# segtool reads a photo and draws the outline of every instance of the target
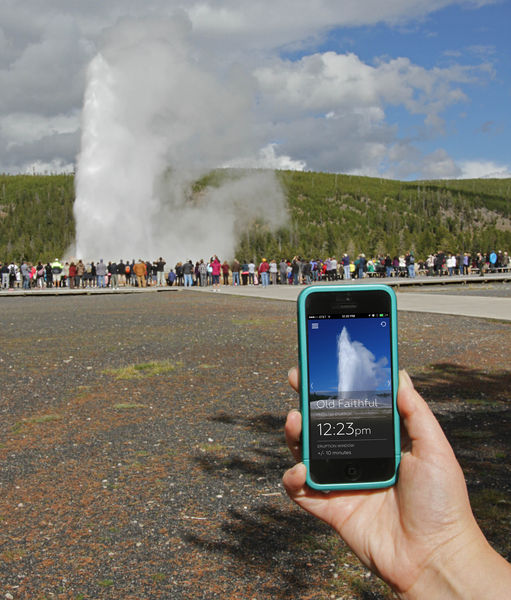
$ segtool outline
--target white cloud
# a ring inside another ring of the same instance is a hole
[[[388,154],[387,175],[392,178],[403,179],[409,178],[420,179],[462,179],[485,178],[511,178],[511,166],[484,160],[474,160],[456,161],[445,149],[439,148],[424,156],[415,148],[408,144],[404,143],[394,145]]]
[[[41,115],[32,113],[22,113],[14,112],[6,115],[0,118],[0,129],[1,133],[5,138],[10,140],[10,145],[18,145],[23,143],[32,142],[48,135],[77,132],[80,127],[80,113],[75,109],[71,114],[59,114],[49,117],[45,117]]]
[[[453,158],[443,149],[438,149],[422,158],[420,172],[421,170],[421,178],[430,179],[437,179],[454,178],[460,176],[460,167],[455,162]]]
[[[477,178],[511,178],[511,165],[505,165],[496,163],[492,161],[480,160],[468,160],[460,162],[461,173],[460,178],[468,179]]]
[[[339,54],[329,52],[302,57],[299,61],[274,60],[269,64],[254,70],[261,92],[259,101],[262,112],[273,117],[269,135],[279,140],[281,151],[295,159],[302,160],[312,169],[355,173],[397,175],[407,178],[412,172],[423,178],[426,174],[437,177],[455,176],[459,170],[450,157],[437,153],[428,157],[422,157],[410,151],[410,142],[399,143],[396,138],[396,129],[386,122],[386,109],[389,105],[402,106],[411,114],[423,115],[423,129],[442,131],[443,125],[442,112],[452,104],[465,101],[466,97],[458,86],[478,76],[479,70],[459,67],[425,69],[404,58],[380,61],[374,66],[365,63],[355,54]],[[406,154],[398,163],[390,150],[398,145],[406,148]]]
[[[475,79],[474,68],[466,67],[434,68],[429,70],[414,64],[406,57],[385,61],[381,60],[375,67],[367,64],[354,54],[341,54],[328,52],[303,57],[300,61],[275,60],[272,64],[256,69],[255,75],[259,81],[262,92],[269,97],[273,110],[283,115],[308,113],[312,111],[330,116],[348,111],[367,109],[380,120],[384,117],[384,104],[403,105],[413,114],[423,114],[432,119],[451,104],[466,100],[466,95],[455,85]]]
[[[233,36],[237,44],[241,38],[250,47],[257,45],[266,48],[273,46],[281,46],[319,35],[327,30],[337,27],[372,25],[382,22],[397,24],[423,17],[437,10],[455,3],[469,6],[489,4],[494,0],[482,0],[478,2],[471,0],[398,0],[341,0],[294,0],[260,0],[256,2],[240,2],[236,0],[225,0],[213,3],[203,0],[187,3],[187,8],[194,25],[201,34],[223,38]]]
[[[2,92],[0,99],[0,111],[4,114],[14,111],[36,113],[50,117],[63,112],[68,112],[81,103],[84,84],[84,67],[90,56],[80,38],[78,30],[73,19],[66,17],[58,17],[46,26],[39,39],[29,42],[8,66],[0,71],[0,88]]]

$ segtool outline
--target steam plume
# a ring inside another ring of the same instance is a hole
[[[379,385],[387,376],[386,368],[387,362],[385,357],[377,361],[374,355],[361,343],[357,341],[352,341],[346,327],[343,327],[341,333],[338,337],[338,393],[340,397],[344,392],[377,390]]]
[[[184,13],[171,18],[123,20],[106,34],[101,51],[90,63],[83,111],[82,146],[77,168],[75,213],[76,223],[76,255],[85,258],[153,258],[164,255],[167,259],[208,258],[213,252],[224,258],[232,258],[240,228],[256,217],[264,217],[275,226],[285,221],[285,199],[272,171],[254,171],[239,175],[217,188],[203,190],[201,194],[192,194],[192,184],[202,175],[241,156],[256,155],[258,148],[252,114],[254,89],[251,77],[234,67],[221,72],[203,64],[191,42],[191,24]]]

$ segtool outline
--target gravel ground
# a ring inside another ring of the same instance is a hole
[[[291,302],[178,292],[92,297],[3,298],[0,305],[0,367],[3,375],[0,402],[0,597],[83,599],[264,599],[391,598],[389,590],[367,571],[329,529],[291,505],[280,483],[282,472],[291,464],[281,432],[286,412],[299,403],[286,384],[287,370],[296,360],[295,306]],[[492,543],[509,558],[511,513],[509,350],[511,324],[449,316],[402,313],[400,317],[400,358],[439,417],[464,467],[476,515]]]

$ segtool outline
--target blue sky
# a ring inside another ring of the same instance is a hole
[[[358,342],[364,345],[373,355],[376,363],[385,357],[387,368],[390,364],[389,319],[359,318],[357,319],[330,319],[308,320],[308,344],[310,385],[312,391],[336,393],[338,388],[338,352],[337,343],[338,337],[345,326],[352,342]],[[382,321],[386,323],[386,327],[381,326]],[[314,323],[318,325],[317,329],[313,328]],[[388,389],[385,385],[383,389]]]
[[[238,137],[208,156],[209,164],[327,171],[404,179],[511,176],[510,119],[511,81],[509,27],[511,12],[510,0],[243,0],[111,0],[107,2],[81,3],[46,0],[43,12],[37,0],[2,0],[0,12],[0,172],[74,171],[82,145],[82,107],[91,83],[90,65],[118,38],[124,24],[129,23],[131,45],[138,45],[137,56],[149,58],[139,73],[160,67],[152,63],[147,48],[158,36],[159,25],[179,21],[179,36],[165,40],[159,56],[170,65],[177,45],[186,65],[202,72],[200,88],[182,89],[184,107],[198,94],[208,98],[228,78],[232,89],[233,107],[227,102],[224,113],[234,115],[229,128]],[[202,137],[192,128],[202,120],[189,117],[179,146],[172,139],[170,155],[197,156],[205,149],[192,146]],[[216,110],[211,112],[212,130],[225,130],[224,122],[214,123]],[[169,115],[153,114],[148,106],[148,115],[159,123]],[[145,90],[146,98],[157,96],[158,90]],[[164,69],[166,79],[172,80],[174,72]],[[241,115],[240,106],[251,107],[251,111]]]
[[[459,83],[459,88],[466,97],[447,107],[439,114],[443,122],[441,129],[425,127],[423,116],[413,114],[403,106],[385,105],[386,124],[396,127],[399,139],[408,140],[425,155],[443,151],[456,162],[461,171],[457,176],[511,176],[511,151],[509,142],[511,127],[509,106],[511,101],[511,38],[509,34],[511,19],[511,3],[506,1],[475,7],[455,4],[429,14],[422,18],[399,24],[380,23],[355,27],[338,27],[331,30],[316,48],[318,52],[354,53],[364,64],[375,65],[382,61],[405,57],[415,64],[428,70],[460,68],[466,69],[466,81]],[[406,174],[408,178],[421,178],[423,174],[419,166],[418,170]],[[300,51],[283,55],[295,61],[302,58]]]
[[[511,134],[509,107],[511,99],[511,46],[509,32],[511,17],[510,4],[500,4],[471,9],[452,6],[431,15],[424,22],[409,30],[405,28],[394,30],[382,27],[372,32],[361,32],[360,46],[362,55],[366,56],[365,51],[377,53],[379,47],[385,47],[388,54],[408,56],[412,61],[428,68],[448,67],[454,63],[465,65],[487,64],[491,72],[463,88],[467,96],[467,100],[448,109],[443,116],[446,122],[445,134],[437,138],[421,140],[420,147],[426,152],[433,152],[439,145],[459,161],[478,161],[482,157],[497,164],[511,165],[511,153],[508,141]],[[404,136],[410,131],[420,137],[420,126],[404,111],[389,112],[389,120],[395,120]],[[373,45],[369,43],[368,37],[373,39]]]
[[[406,56],[414,63],[431,70],[436,67],[447,68],[455,64],[465,66],[486,65],[473,82],[465,84],[461,88],[467,96],[466,100],[449,107],[442,115],[445,122],[445,131],[436,135],[433,131],[430,137],[423,131],[421,119],[415,117],[401,107],[386,109],[388,121],[397,125],[402,136],[417,138],[417,144],[424,152],[429,153],[440,147],[459,161],[477,161],[482,159],[509,166],[511,162],[510,138],[511,128],[509,106],[511,102],[511,40],[508,27],[511,22],[511,4],[507,2],[472,9],[455,5],[431,14],[422,21],[408,25],[393,27],[386,25],[335,30],[329,36],[329,44],[338,45],[340,51],[353,51],[364,61],[370,63],[380,56],[397,57]]]

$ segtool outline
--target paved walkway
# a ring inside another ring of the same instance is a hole
[[[408,289],[405,294],[396,289],[398,310],[407,311],[436,313],[511,321],[511,298],[466,295],[432,294],[416,292]],[[259,286],[222,286],[219,294],[234,294],[246,296],[267,298],[291,301],[296,301],[297,296],[304,286],[270,286],[266,288]],[[213,293],[211,288],[191,288],[199,293]],[[338,284],[341,289],[342,284]]]
[[[484,278],[474,277],[453,277],[433,278],[425,277],[414,280],[387,279],[383,280],[365,279],[356,283],[369,284],[379,281],[391,285],[395,288],[398,300],[398,310],[447,314],[511,321],[511,298],[456,294],[448,295],[449,287],[456,287],[458,291],[463,288],[463,284],[478,284],[487,283],[496,284],[510,282],[511,274],[506,275],[491,275]],[[116,294],[131,293],[180,292],[186,288],[167,287],[163,288],[136,288],[126,287],[118,290],[104,289],[89,289],[71,290],[67,288],[61,289],[54,289],[33,290],[26,292],[19,290],[0,292],[0,299],[15,296],[42,296]],[[261,297],[289,301],[296,301],[297,296],[304,286],[277,285],[266,288],[259,286],[221,286],[219,294],[231,294],[252,297]],[[424,285],[445,286],[446,294],[431,294],[418,291]],[[211,287],[194,287],[190,290],[199,293],[213,293]],[[343,281],[336,284],[343,287]],[[399,291],[406,290],[406,294]]]

